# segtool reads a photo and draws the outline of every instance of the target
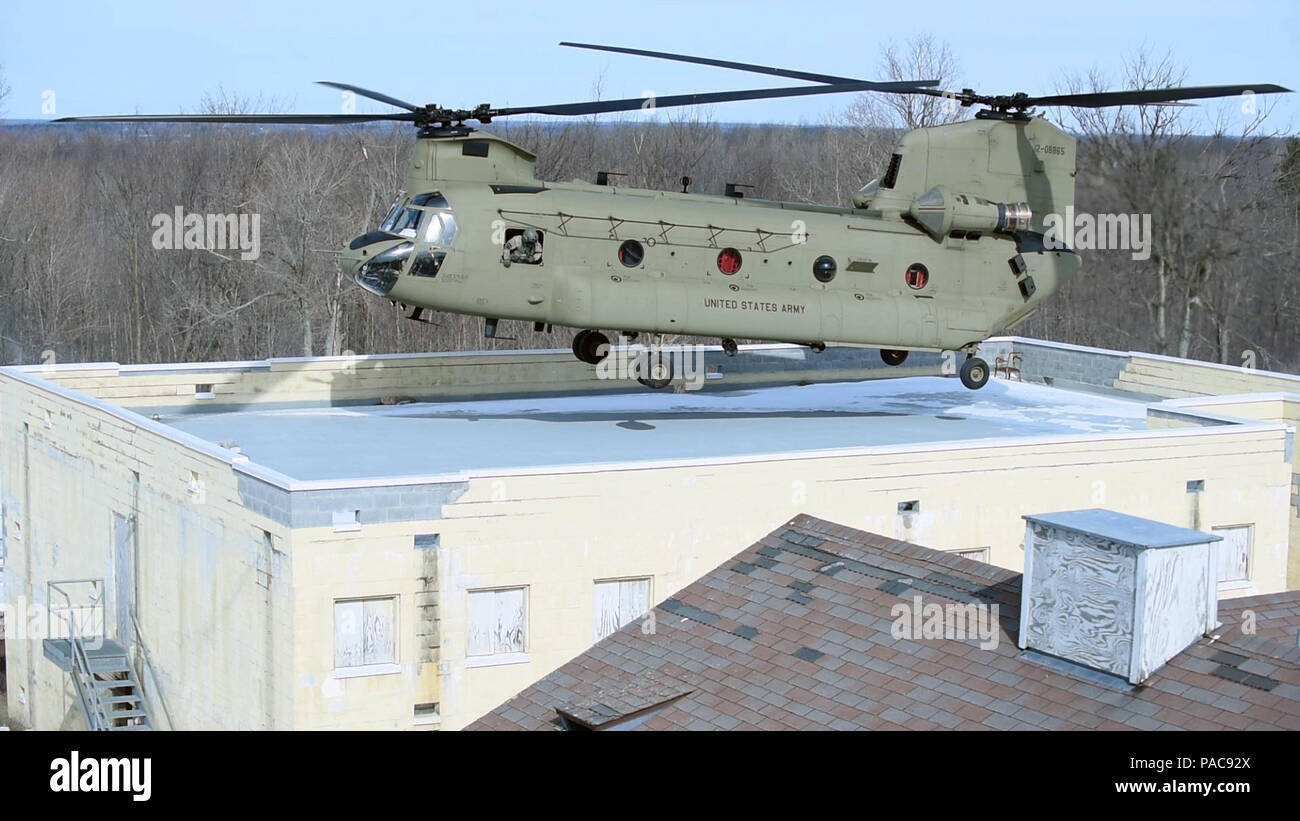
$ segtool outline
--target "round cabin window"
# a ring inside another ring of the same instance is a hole
[[[619,260],[622,265],[630,268],[639,266],[643,262],[645,254],[643,246],[638,241],[632,240],[627,240],[620,245],[617,254]]]
[[[813,272],[814,276],[819,282],[828,283],[833,280],[837,272],[837,265],[834,259],[830,256],[826,255],[821,255],[813,262]]]
[[[742,257],[739,251],[733,248],[725,248],[719,254],[717,260],[717,266],[720,272],[726,275],[732,275],[736,273],[740,270],[742,263]]]
[[[929,277],[928,269],[923,264],[918,262],[909,266],[905,274],[905,280],[908,286],[916,291],[922,289],[927,285]]]

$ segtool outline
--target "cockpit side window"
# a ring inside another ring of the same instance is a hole
[[[457,229],[456,221],[450,212],[429,214],[426,230],[425,242],[431,245],[449,246],[453,243]]]
[[[403,202],[399,199],[389,210],[380,224],[380,230],[385,231],[389,231],[403,211]]]

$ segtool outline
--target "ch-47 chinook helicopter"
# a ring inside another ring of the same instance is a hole
[[[143,115],[70,118],[66,120],[318,124],[407,121],[419,131],[404,191],[379,227],[352,239],[341,256],[344,269],[361,287],[411,308],[413,319],[429,308],[483,317],[489,337],[501,318],[580,328],[572,347],[579,360],[597,365],[611,350],[605,328],[627,334],[718,336],[726,353],[735,353],[735,337],[793,342],[819,349],[832,344],[878,348],[885,363],[899,366],[910,351],[963,350],[967,355],[958,375],[973,390],[987,383],[990,368],[976,354],[979,343],[1024,319],[1081,267],[1076,251],[1044,242],[1044,216],[1064,213],[1074,198],[1075,138],[1030,110],[1037,106],[1103,107],[1289,91],[1273,84],[1207,86],[1039,96],[942,91],[936,81],[877,82],[640,49],[565,43],[570,46],[694,63],[807,81],[816,85],[658,97],[655,108],[769,98],[866,91],[948,97],[963,106],[981,106],[974,119],[912,130],[900,137],[884,175],[855,193],[852,208],[748,199],[731,186],[723,196],[619,187],[602,172],[595,182],[543,182],[534,175],[534,155],[509,141],[465,125],[518,114],[587,115],[645,108],[646,98],[524,107],[457,109],[416,105],[350,84],[324,83],[404,110],[389,114],[227,115]],[[653,354],[641,359],[639,382],[661,388],[673,379],[669,359]]]

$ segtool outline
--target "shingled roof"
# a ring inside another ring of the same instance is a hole
[[[632,622],[471,725],[468,729],[599,729],[619,725],[641,729],[1300,729],[1300,591],[1220,602],[1221,632],[1192,645],[1135,688],[1080,669],[1052,669],[1017,648],[1021,575],[964,558],[801,515],[656,607],[652,619]],[[982,650],[980,639],[894,639],[892,608],[920,594],[925,602],[999,605],[998,646]],[[1241,633],[1250,620],[1253,611],[1254,634]]]

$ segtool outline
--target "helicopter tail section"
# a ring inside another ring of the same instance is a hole
[[[939,241],[953,231],[984,233],[1044,232],[1044,218],[1051,213],[1062,214],[1074,201],[1075,139],[1043,118],[980,118],[909,131],[899,141],[885,176],[855,196],[855,205],[895,212]]]

